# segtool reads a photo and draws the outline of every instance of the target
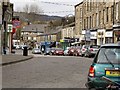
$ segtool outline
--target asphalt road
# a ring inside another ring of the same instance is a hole
[[[5,88],[85,88],[85,83],[87,79],[87,75],[88,73],[89,67],[92,61],[92,57],[91,59],[82,57],[66,56],[43,56],[35,55],[35,58],[34,58],[30,60],[18,63],[5,66],[2,67],[2,87]]]

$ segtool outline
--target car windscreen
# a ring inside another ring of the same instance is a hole
[[[107,48],[101,48],[97,55],[97,59],[96,57],[97,60],[97,63],[110,63],[108,62],[115,63],[120,63],[120,47],[111,47]]]

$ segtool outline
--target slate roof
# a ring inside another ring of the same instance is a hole
[[[48,25],[46,24],[31,24],[26,26],[24,26],[26,27],[21,30],[23,32],[37,32],[44,33],[44,27]]]
[[[62,27],[60,26],[56,28],[48,31],[45,33],[38,35],[39,36],[49,35],[53,35],[59,33],[62,29]]]

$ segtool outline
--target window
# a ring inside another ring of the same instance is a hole
[[[84,18],[84,30],[86,27],[86,20]]]
[[[115,20],[114,19],[114,13],[113,6],[111,6],[111,21]]]
[[[112,63],[120,63],[120,47],[103,47],[105,48],[101,48],[99,52],[97,57],[98,63],[109,63],[109,61]]]
[[[106,22],[108,22],[108,17],[109,19],[108,14],[108,10],[109,8],[107,6],[106,11]]]
[[[96,25],[98,28],[98,21],[99,23],[98,15],[96,12]]]
[[[116,3],[116,20],[118,20],[118,3]]]
[[[89,19],[87,16],[87,29],[89,28],[89,23],[88,22],[89,22],[88,18]]]
[[[91,27],[94,27],[94,13],[92,16],[92,20],[91,25],[92,23]]]
[[[92,0],[90,0],[90,12],[92,9]]]
[[[80,8],[80,20],[83,16],[82,15],[83,11],[82,13],[82,8]]]
[[[89,23],[90,27],[89,26],[90,30],[92,26],[92,17],[90,15],[90,19]]]
[[[103,10],[103,24],[105,24],[105,10]]]
[[[99,11],[99,26],[101,23],[101,11]]]

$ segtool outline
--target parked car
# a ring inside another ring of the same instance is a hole
[[[34,48],[32,51],[33,54],[41,54],[41,50],[38,48]]]
[[[71,46],[68,51],[68,55],[70,56],[70,55],[74,56],[75,50],[75,46]]]
[[[51,51],[51,48],[46,48],[44,55],[45,54],[46,55],[50,55]]]
[[[75,56],[80,56],[81,54],[80,55],[81,46],[76,46],[74,53]]]
[[[61,48],[56,48],[54,52],[54,55],[64,55],[64,50]]]
[[[51,48],[50,53],[50,55],[54,55],[54,53],[56,49],[56,46],[55,48]]]
[[[89,89],[101,89],[106,90],[107,87],[111,85],[110,84],[104,80],[100,78],[103,77],[103,76],[107,78],[108,78],[114,82],[119,83],[120,86],[120,45],[118,44],[105,44],[107,45],[102,45],[98,52],[94,58],[94,59],[89,69],[88,78],[86,85]],[[115,88],[114,90],[116,90]]]
[[[22,47],[19,45],[15,45],[15,49],[20,49]]]
[[[86,51],[89,46],[90,45],[83,45],[81,49],[80,50],[80,56],[84,57],[82,56],[84,56]]]
[[[64,55],[67,56],[68,54],[69,48],[71,47],[66,47],[66,49],[64,51]]]
[[[99,45],[91,45],[89,46],[88,47],[86,51],[85,50],[85,55],[84,56],[88,57],[95,56],[98,51],[100,47]]]

